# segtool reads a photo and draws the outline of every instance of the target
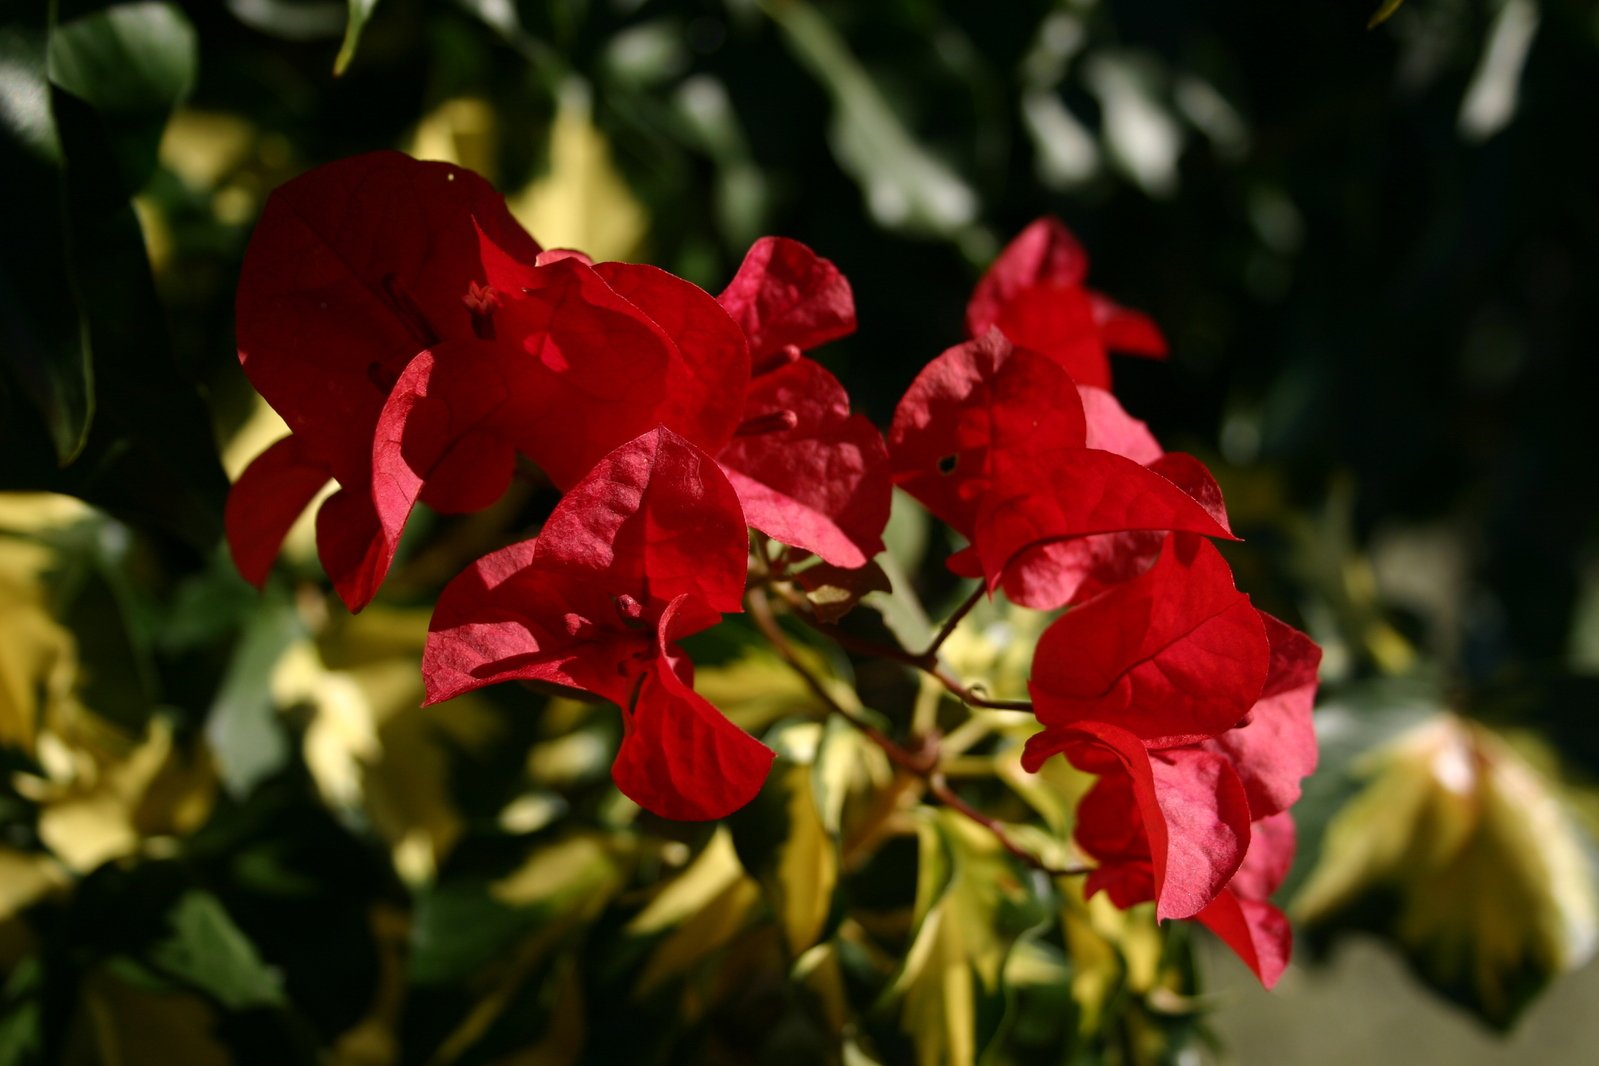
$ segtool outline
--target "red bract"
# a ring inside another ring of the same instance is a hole
[[[1195,918],[1216,933],[1255,973],[1265,987],[1272,989],[1290,961],[1292,934],[1286,915],[1268,901],[1286,877],[1295,853],[1295,830],[1290,815],[1285,811],[1257,821],[1252,828],[1249,850],[1242,865],[1224,890]]]
[[[239,357],[253,385],[290,425],[294,443],[279,442],[246,471],[228,502],[227,530],[241,574],[260,585],[293,521],[330,477],[362,497],[368,484],[373,428],[391,386],[414,355],[447,336],[471,336],[471,313],[461,300],[471,282],[483,280],[478,227],[514,255],[531,261],[540,249],[513,221],[499,196],[479,177],[458,167],[414,161],[398,153],[382,152],[329,164],[280,187],[267,201],[242,268],[236,307]],[[359,499],[331,506],[370,515]]]
[[[456,168],[378,152],[321,168],[275,191],[253,237],[239,288],[239,347],[245,371],[302,442],[277,452],[263,477],[245,477],[230,504],[229,535],[246,576],[259,583],[319,467],[342,485],[318,519],[319,552],[342,597],[353,610],[367,603],[386,573],[406,520],[418,498],[445,512],[477,510],[504,492],[519,451],[541,467],[560,488],[572,485],[608,450],[660,423],[713,453],[729,440],[742,414],[749,359],[742,333],[707,293],[654,267],[592,263],[568,252],[542,255],[481,178]]]
[[[858,569],[883,548],[881,535],[888,519],[891,495],[887,451],[879,431],[864,417],[851,414],[847,393],[829,371],[800,353],[807,349],[855,330],[854,302],[847,282],[832,264],[796,241],[768,237],[756,242],[718,302],[745,331],[755,368],[737,434],[717,457],[739,495],[748,524],[782,543],[812,552],[833,565]]]
[[[1212,543],[1193,536],[1170,536],[1154,566],[1145,573],[1066,613],[1046,630],[1036,649],[1030,686],[1038,719],[1047,726],[1065,726],[1088,720],[1116,723],[1153,747],[1172,747],[1216,736],[1234,727],[1255,704],[1267,675],[1270,650],[1260,614],[1234,586],[1230,570]]]
[[[899,403],[889,437],[895,482],[972,541],[972,556],[957,556],[951,566],[961,573],[983,574],[992,590],[1024,550],[1054,541],[1131,530],[1182,530],[1226,538],[1232,535],[1203,504],[1167,478],[1121,455],[1089,446],[1083,403],[1069,375],[1043,357],[1016,348],[996,331],[946,351],[925,368]]]
[[[1159,531],[1129,531],[1050,542],[1025,549],[1005,571],[1004,588],[1008,598],[1020,605],[1045,611],[1087,599],[1148,569],[1158,554],[1165,535]],[[1106,389],[1078,387],[1087,420],[1087,446],[1120,454],[1162,475],[1183,490],[1224,528],[1228,525],[1220,489],[1204,465],[1190,455],[1164,452],[1143,421],[1132,418]]]
[[[1270,666],[1260,696],[1243,723],[1207,742],[1206,746],[1227,755],[1237,768],[1245,784],[1254,818],[1258,819],[1284,811],[1300,798],[1300,781],[1316,768],[1318,752],[1312,714],[1321,649],[1304,634],[1262,611],[1261,616],[1270,646]]]
[[[1100,863],[1084,883],[1087,894],[1106,889],[1119,908],[1153,899],[1159,919],[1191,917],[1212,903],[1239,868],[1250,844],[1250,814],[1242,783],[1226,757],[1190,746],[1151,753],[1132,732],[1104,722],[1083,721],[1067,729],[1042,732],[1029,739],[1022,765],[1035,772],[1049,756],[1062,752],[1075,767],[1102,776],[1079,805],[1076,841]]]
[[[1083,287],[1088,267],[1087,255],[1077,241],[1058,219],[1047,217],[1033,222],[1007,246],[976,287],[967,309],[967,328],[974,339],[997,327],[1018,347],[1038,353],[1061,365],[1079,384],[1108,388],[1111,382],[1107,349],[1158,358],[1167,355],[1167,344],[1151,320],[1141,313],[1123,308],[1101,295]]]
[[[746,530],[735,493],[709,456],[668,429],[658,428],[612,451],[560,501],[538,537],[486,556],[449,584],[438,602],[424,654],[423,672],[430,704],[500,680],[537,680],[582,690],[616,702],[624,711],[625,735],[612,769],[618,788],[645,808],[666,817],[689,820],[718,818],[747,803],[760,788],[774,755],[731,723],[689,687],[691,665],[674,642],[717,623],[722,612],[740,610],[746,567]]]
[[[1159,917],[1195,917],[1217,932],[1269,987],[1276,982],[1289,956],[1290,934],[1285,916],[1267,901],[1285,876],[1293,854],[1293,829],[1285,808],[1299,796],[1299,780],[1315,768],[1316,744],[1310,717],[1320,651],[1305,635],[1269,616],[1258,614],[1270,644],[1270,667],[1247,714],[1233,727],[1181,747],[1158,747],[1170,738],[1150,737],[1151,717],[1100,705],[1100,716],[1057,722],[1061,707],[1039,703],[1040,717],[1051,723],[1028,740],[1022,765],[1034,771],[1051,755],[1062,754],[1079,769],[1102,775],[1079,804],[1076,841],[1098,864],[1084,886],[1089,893],[1105,891],[1120,908],[1154,899]],[[1081,629],[1050,639],[1057,626],[1097,605],[1126,596],[1169,566],[1165,552],[1149,574],[1066,614],[1040,644],[1034,675],[1055,669],[1054,658]],[[1121,609],[1124,621],[1141,619],[1141,609],[1131,596]],[[1173,672],[1180,691],[1196,663],[1192,660]],[[1110,617],[1095,616],[1080,624],[1117,625]],[[1215,587],[1217,575],[1200,573],[1198,583]],[[1232,653],[1254,659],[1256,652],[1235,645]],[[1090,658],[1105,649],[1088,647],[1077,652]],[[1220,673],[1223,688],[1238,693]]]

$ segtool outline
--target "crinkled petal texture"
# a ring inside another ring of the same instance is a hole
[[[1035,772],[1050,756],[1062,752],[1075,767],[1101,776],[1079,807],[1076,840],[1099,864],[1084,884],[1088,894],[1104,889],[1121,908],[1153,898],[1158,919],[1192,917],[1216,900],[1242,863],[1250,845],[1250,815],[1242,783],[1226,757],[1191,746],[1150,753],[1139,738],[1124,729],[1101,722],[1083,722],[1068,728],[1041,732],[1028,740],[1022,765]]]
[[[422,663],[429,703],[503,680],[538,680],[576,688],[610,699],[624,708],[626,733],[613,773],[623,791],[649,810],[673,818],[718,818],[753,798],[768,770],[773,753],[729,723],[684,683],[688,665],[673,642],[717,623],[722,612],[739,609],[745,577],[746,533],[736,494],[710,456],[666,428],[657,428],[614,450],[562,498],[537,538],[485,556],[446,587],[435,611]]]
[[[1268,901],[1286,876],[1295,852],[1294,824],[1286,811],[1255,822],[1246,859],[1228,886],[1213,902],[1194,916],[1222,939],[1255,973],[1266,988],[1275,986],[1291,956],[1292,934],[1286,915]]]
[[[1082,247],[1057,218],[1041,218],[1027,227],[1007,246],[975,289],[967,309],[967,328],[975,338],[996,327],[1020,348],[1043,355],[1064,368],[1079,384],[1108,388],[1111,380],[1107,349],[1159,358],[1167,354],[1167,345],[1152,320],[1083,287],[1089,263]]]
[[[1260,613],[1235,589],[1228,565],[1211,543],[1198,537],[1170,536],[1151,570],[1062,615],[1042,636],[1035,652],[1030,686],[1039,720],[1049,727],[1073,725],[1086,720],[1114,723],[1153,747],[1172,747],[1218,736],[1237,724],[1256,702],[1267,674],[1270,651]]]
[[[880,432],[863,416],[850,414],[848,396],[833,374],[805,357],[758,374],[752,381],[744,411],[746,431],[735,437],[718,457],[738,493],[749,525],[783,543],[812,552],[838,567],[858,568],[883,549],[882,533],[887,524],[891,502],[888,452]]]
[[[1248,792],[1250,806],[1256,820],[1285,810],[1299,799],[1302,779],[1315,770],[1319,753],[1312,716],[1321,649],[1303,633],[1269,615],[1260,613],[1270,648],[1269,671],[1260,696],[1243,723],[1209,741],[1205,745],[1228,756],[1237,768]]]
[[[856,326],[853,296],[847,280],[830,261],[818,256],[803,243],[780,237],[762,237],[749,249],[735,277],[716,299],[747,336],[752,359],[758,364],[787,349],[800,353],[853,332]]]

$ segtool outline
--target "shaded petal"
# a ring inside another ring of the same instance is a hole
[[[770,769],[774,753],[727,720],[719,710],[689,688],[673,668],[666,634],[673,626],[674,603],[662,620],[659,654],[651,670],[644,673],[635,698],[626,711],[624,737],[611,771],[619,790],[647,810],[669,819],[696,821],[720,818],[744,806],[758,793]]]
[[[733,280],[716,299],[748,337],[751,358],[759,363],[789,345],[803,352],[853,332],[857,326],[850,284],[830,261],[820,257],[802,243],[782,237],[764,237],[752,244]]]
[[[1074,724],[1087,720],[1117,723],[1153,746],[1173,746],[1220,735],[1238,723],[1256,701],[1266,677],[1270,651],[1260,615],[1234,587],[1231,572],[1213,545],[1197,537],[1169,537],[1155,565],[1147,572],[1068,612],[1049,627],[1037,645],[1030,686],[1039,720],[1049,726]]]
[[[735,437],[717,457],[741,499],[747,523],[782,543],[807,550],[840,567],[857,568],[883,549],[882,533],[888,521],[891,499],[888,452],[880,433],[865,417],[850,414],[847,394],[832,374],[810,359],[802,358],[754,378],[743,412],[747,423],[786,413],[792,415],[793,426]]]
[[[1044,217],[1034,221],[1007,245],[978,283],[968,304],[966,315],[968,333],[975,338],[981,336],[997,324],[1006,306],[1021,292],[1040,284],[1080,285],[1087,275],[1088,257],[1082,246],[1058,218]]]
[[[485,280],[479,234],[486,234],[505,255],[531,262],[539,249],[510,216],[501,197],[478,175],[447,164],[418,162],[396,152],[377,152],[322,166],[277,188],[267,200],[241,269],[236,309],[239,357],[249,379],[302,440],[307,454],[321,458],[344,486],[364,484],[374,425],[390,386],[413,356],[441,339],[472,336],[472,316],[461,300],[472,283]]]
[[[274,443],[251,462],[230,490],[224,516],[227,541],[236,566],[243,577],[258,588],[263,585],[291,527],[332,476],[324,463],[306,454],[301,441],[292,434]]]

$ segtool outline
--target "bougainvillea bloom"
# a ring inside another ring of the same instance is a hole
[[[325,506],[367,518],[371,508],[362,501],[369,479],[374,427],[390,389],[413,356],[444,338],[472,336],[472,316],[462,299],[472,283],[484,281],[480,240],[491,240],[515,257],[531,262],[541,249],[510,217],[502,199],[479,177],[462,169],[385,152],[335,162],[283,185],[268,198],[243,265],[236,305],[239,358],[253,385],[287,423],[293,435],[265,451],[241,478],[229,499],[226,528],[235,560],[243,576],[260,585],[293,521],[331,477],[345,489]]]
[[[1046,728],[1029,739],[1022,764],[1033,771],[1058,753],[1080,769],[1100,775],[1079,806],[1076,842],[1098,863],[1084,889],[1104,892],[1121,908],[1153,899],[1160,917],[1195,917],[1216,931],[1269,987],[1286,964],[1290,948],[1287,921],[1267,900],[1285,875],[1293,850],[1292,825],[1285,810],[1299,795],[1301,779],[1316,767],[1316,743],[1311,717],[1320,651],[1304,634],[1253,608],[1232,586],[1215,548],[1192,537],[1173,536],[1151,571],[1071,611],[1054,624],[1039,645],[1034,668],[1035,705]],[[1102,672],[1115,680],[1092,679],[1074,662],[1062,669],[1061,657],[1096,628],[1117,632],[1077,654],[1115,664]],[[1185,606],[1162,613],[1158,584],[1192,583]],[[1198,692],[1193,683],[1202,676],[1215,678],[1215,688]],[[1256,631],[1270,644],[1263,672]],[[1174,629],[1184,632],[1145,659],[1145,650],[1170,638]],[[1203,722],[1228,722],[1207,738]],[[1214,623],[1188,624],[1212,608]],[[1145,621],[1148,609],[1178,618]],[[1082,699],[1083,691],[1098,688],[1099,698]],[[1244,612],[1256,614],[1255,626],[1245,626]],[[1220,661],[1242,664],[1230,674]],[[1063,702],[1057,690],[1073,689]],[[1255,695],[1245,700],[1253,677]]]
[[[1106,388],[1110,387],[1109,350],[1159,358],[1167,354],[1167,344],[1149,317],[1120,306],[1083,286],[1088,268],[1088,257],[1078,242],[1059,220],[1048,216],[1032,223],[1008,245],[978,284],[968,304],[966,318],[970,337],[977,338],[996,327],[1019,348],[1043,355],[1063,367],[1078,384]]]
[[[1182,530],[1218,537],[1232,536],[1217,515],[1171,480],[1123,455],[1089,446],[1087,421],[1079,392],[1067,373],[1040,355],[1017,349],[995,330],[982,338],[947,350],[924,369],[899,403],[889,437],[895,482],[972,542],[971,554],[951,561],[957,572],[981,574],[993,589],[1021,551],[1052,541],[1132,530]]]
[[[437,603],[422,666],[430,703],[489,684],[512,680],[540,681],[581,690],[615,702],[624,710],[624,737],[612,771],[618,788],[642,806],[665,817],[689,820],[719,818],[751,800],[764,780],[774,754],[735,726],[691,688],[692,666],[674,642],[717,623],[723,612],[740,610],[746,570],[746,533],[736,494],[711,458],[677,434],[660,427],[614,450],[562,498],[537,537],[488,555],[450,583]]]
[[[275,191],[251,242],[239,291],[239,348],[246,373],[303,442],[272,457],[269,474],[296,460],[296,476],[241,478],[242,494],[230,507],[229,535],[247,578],[260,581],[313,477],[297,475],[308,462],[321,465],[342,486],[318,517],[319,554],[341,595],[354,610],[367,603],[386,573],[408,515],[418,498],[444,511],[473,511],[495,500],[508,484],[518,452],[530,458],[562,489],[576,482],[608,450],[659,423],[713,453],[729,441],[742,418],[749,360],[742,331],[707,293],[659,269],[640,265],[590,262],[580,254],[545,253],[508,217],[503,202],[480,178],[456,168],[378,152],[321,168]]]
[[[748,524],[783,543],[811,552],[838,567],[859,568],[882,549],[891,500],[888,453],[879,430],[863,416],[851,414],[848,395],[833,375],[802,352],[855,330],[855,312],[850,286],[833,264],[798,242],[769,236],[752,245],[732,283],[716,298],[746,334],[754,369],[739,430],[717,457],[739,495]]]

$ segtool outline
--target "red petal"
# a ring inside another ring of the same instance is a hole
[[[1260,611],[1270,646],[1270,667],[1260,697],[1251,710],[1247,722],[1207,742],[1209,746],[1231,758],[1244,781],[1256,819],[1285,810],[1300,798],[1302,778],[1314,771],[1319,756],[1312,714],[1321,650],[1306,635]]]
[[[727,720],[713,705],[690,689],[671,667],[666,631],[671,628],[675,603],[662,620],[658,659],[644,677],[630,709],[625,712],[625,735],[611,771],[619,790],[647,810],[669,819],[694,821],[722,818],[745,805],[760,791],[775,754]]]
[[[1141,312],[1125,308],[1102,296],[1094,293],[1094,313],[1103,345],[1112,351],[1155,358],[1165,358],[1169,350],[1165,339],[1151,318]]]
[[[850,414],[847,395],[836,379],[816,362],[803,358],[754,378],[744,410],[745,420],[757,420],[778,412],[792,412],[793,426],[736,438],[717,456],[739,496],[747,523],[785,544],[809,551],[838,567],[858,568],[883,549],[882,532],[888,521],[891,498],[888,453],[880,433],[865,417]]]
[[[967,308],[967,326],[970,336],[979,337],[997,324],[1005,308],[1019,293],[1040,284],[1080,285],[1086,276],[1088,265],[1087,255],[1077,240],[1057,218],[1045,217],[1034,221],[1007,245],[975,288]]]
[[[1050,610],[1087,600],[1146,571],[1158,555],[1167,534],[1159,531],[1136,531],[1085,536],[1025,548],[1004,571],[1002,581],[1005,594],[1014,604],[1038,610]],[[971,577],[982,577],[982,565],[973,552]]]
[[[428,703],[437,703],[490,684],[515,680],[538,681],[584,690],[621,704],[629,700],[638,675],[654,656],[654,635],[646,628],[630,630],[621,624],[611,595],[580,580],[536,566],[537,540],[528,540],[484,556],[447,585],[435,608],[421,663]]]
[[[1086,447],[1113,452],[1146,466],[1159,461],[1166,453],[1144,422],[1129,415],[1112,393],[1105,389],[1078,385],[1086,419]]]
[[[1015,350],[1000,334],[993,333],[947,350],[923,369],[899,403],[889,435],[894,481],[960,533],[971,538],[980,502],[1003,470],[1045,465],[1048,456],[1083,447],[1086,430],[1081,399],[1069,376],[1040,356]]]
[[[1023,765],[1034,771],[1051,755],[1061,751],[1079,769],[1102,774],[1126,773],[1131,788],[1113,786],[1079,812],[1078,840],[1088,851],[1109,845],[1103,860],[1112,865],[1143,862],[1143,855],[1131,841],[1132,827],[1140,825],[1145,833],[1159,919],[1191,917],[1212,902],[1240,867],[1250,844],[1250,819],[1242,784],[1225,757],[1190,746],[1152,753],[1129,731],[1100,722],[1083,722],[1065,730],[1048,730],[1029,739]],[[1128,886],[1127,871],[1107,870],[1095,884],[1109,889],[1114,880]],[[1114,755],[1121,767],[1111,764],[1106,755]]]
[[[241,575],[258,588],[262,586],[290,528],[331,476],[327,466],[305,454],[300,439],[291,435],[274,443],[251,462],[231,489],[225,509],[225,529],[232,557]]]
[[[605,262],[593,268],[615,291],[651,317],[674,342],[677,357],[664,379],[654,422],[665,426],[713,454],[724,445],[745,416],[741,392],[749,379],[751,356],[743,332],[716,300],[692,283],[652,266]]]
[[[1274,987],[1289,962],[1292,943],[1291,927],[1284,913],[1271,904],[1263,901],[1241,899],[1229,889],[1221,893],[1212,903],[1194,916],[1215,933],[1252,969],[1266,989]]]
[[[504,415],[507,433],[562,489],[574,484],[606,452],[660,424],[668,425],[702,447],[716,451],[729,439],[737,420],[748,366],[741,335],[707,293],[653,268],[613,264],[591,267],[576,257],[562,257],[537,268],[533,281],[495,313],[494,326],[505,361],[503,369],[512,403]],[[654,315],[681,332],[681,345]]]
[[[804,352],[854,331],[856,324],[853,296],[847,280],[830,261],[818,256],[804,244],[785,238],[764,236],[749,249],[734,279],[716,299],[748,337],[751,357],[758,363],[789,345]]]
[[[1259,614],[1234,587],[1230,571],[1214,545],[1195,537],[1169,537],[1155,565],[1144,574],[1068,612],[1050,626],[1037,645],[1030,684],[1039,720],[1050,726],[1074,724],[1087,720],[1116,723],[1154,746],[1172,746],[1219,735],[1234,726],[1255,702],[1266,676],[1270,649]]]
[[[1115,453],[1084,448],[1028,457],[1025,462],[1002,466],[978,512],[971,539],[980,556],[990,588],[997,587],[1001,575],[1023,549],[1052,541],[1094,534],[1139,530],[1179,531],[1236,539],[1204,506],[1167,478]]]
[[[337,592],[350,611],[358,612],[372,599],[387,572],[392,556],[369,494],[343,487],[324,501],[318,512],[316,522],[318,555]]]
[[[492,504],[506,489],[514,472],[515,450],[496,427],[510,396],[499,356],[492,347],[476,340],[442,343],[437,350],[420,353],[402,373],[381,412],[374,433],[372,460],[372,499],[383,537],[373,561],[378,581],[387,573],[408,517],[420,496],[442,511],[470,512]]]
[[[652,618],[679,596],[687,595],[716,612],[740,611],[746,576],[747,534],[737,495],[713,459],[667,428],[659,427],[612,451],[559,502],[539,536],[540,563],[587,575],[616,594],[627,593],[652,607]]]
[[[1038,285],[1019,292],[1005,307],[995,325],[1017,348],[1041,355],[1058,365],[1080,384],[1109,389],[1111,381],[1109,361],[1105,346],[1100,337],[1095,315],[1093,294],[1079,286],[1052,283]]]
[[[390,386],[413,355],[440,339],[472,336],[472,316],[461,300],[471,283],[485,280],[479,240],[480,231],[511,255],[530,262],[539,249],[509,215],[500,196],[476,174],[446,164],[417,162],[394,152],[379,152],[327,164],[280,187],[268,199],[243,263],[237,299],[237,334],[240,359],[251,382],[302,439],[306,454],[323,460],[344,486],[364,484],[374,424]]]
[[[1226,942],[1255,973],[1266,987],[1273,987],[1289,960],[1291,952],[1291,930],[1285,915],[1267,901],[1283,881],[1292,862],[1295,845],[1294,825],[1286,812],[1255,822],[1247,856],[1225,891],[1196,917]]]

